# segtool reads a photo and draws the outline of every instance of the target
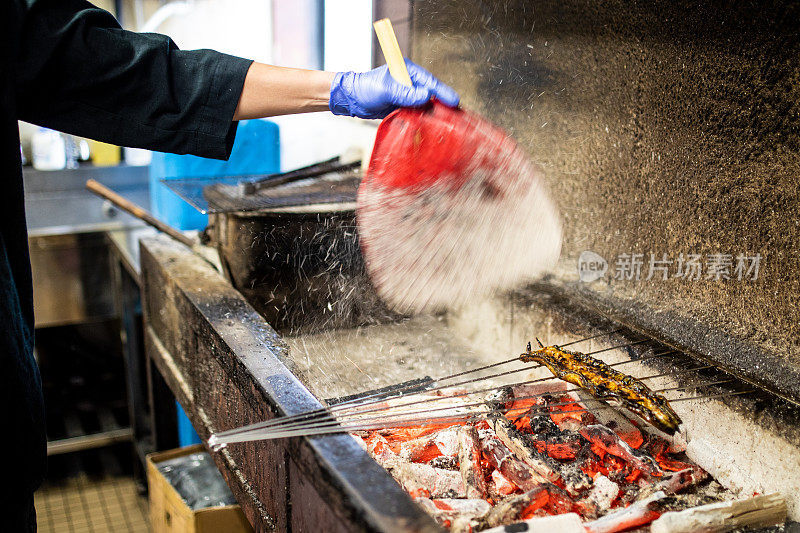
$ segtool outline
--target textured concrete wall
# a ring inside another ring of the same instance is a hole
[[[431,0],[415,2],[413,57],[462,93],[464,104],[507,129],[545,170],[548,184],[560,208],[565,225],[564,253],[553,283],[613,311],[623,310],[634,321],[641,318],[646,327],[763,383],[770,383],[786,395],[800,398],[800,324],[798,268],[800,248],[800,7],[789,3],[742,2],[728,7],[712,2],[658,1],[654,2],[553,0]],[[703,278],[708,271],[709,254],[732,254],[731,280],[690,280],[674,277],[678,263],[669,264],[669,279],[647,279],[650,252],[677,260],[679,254],[702,254]],[[592,250],[610,262],[605,277],[590,284],[578,282],[577,260],[584,250]],[[623,253],[644,253],[640,280],[614,280],[616,258]],[[735,270],[737,255],[762,255],[758,280],[737,280]],[[777,372],[779,365],[791,370]]]

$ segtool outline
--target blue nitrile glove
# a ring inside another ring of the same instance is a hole
[[[406,59],[406,66],[414,87],[408,87],[397,82],[390,74],[387,65],[365,72],[340,72],[335,75],[331,88],[329,107],[334,114],[352,116],[368,119],[383,118],[398,107],[414,107],[423,105],[433,97],[450,106],[457,106],[460,99],[458,94],[453,89],[441,82],[425,69]]]

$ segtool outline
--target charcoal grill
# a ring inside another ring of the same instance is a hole
[[[726,8],[690,2],[659,2],[640,7],[627,3],[539,2],[535,10],[522,0],[495,2],[414,2],[412,56],[461,90],[464,103],[508,129],[542,166],[566,222],[563,260],[551,276],[516,292],[436,317],[398,317],[381,307],[363,273],[350,211],[301,213],[269,212],[230,214],[211,231],[232,244],[226,253],[233,285],[180,245],[158,237],[142,243],[148,355],[184,406],[203,440],[214,432],[319,407],[321,400],[418,378],[450,374],[518,353],[534,335],[556,344],[612,330],[615,334],[592,341],[591,350],[648,338],[652,345],[678,353],[673,357],[631,364],[631,374],[644,375],[703,364],[736,380],[710,392],[755,392],[696,403],[681,409],[690,442],[689,454],[724,485],[744,493],[778,491],[786,497],[791,520],[800,519],[800,380],[796,267],[800,197],[797,186],[797,101],[798,13],[790,3]],[[249,518],[259,530],[298,531],[323,523],[335,531],[439,531],[438,526],[346,435],[234,444],[213,455]],[[761,278],[747,285],[734,279],[678,283],[675,279],[614,279],[617,253],[678,253],[763,255]],[[588,250],[606,261],[607,272],[594,282],[578,280],[579,256]],[[338,235],[337,264],[323,260],[332,239],[301,251],[303,235]],[[646,353],[643,345],[603,352],[605,362],[627,361]],[[678,375],[663,386],[691,385]],[[331,264],[344,265],[332,278],[324,272]],[[335,301],[359,306],[334,312]],[[260,261],[281,250],[279,262]]]
[[[301,326],[287,337],[280,336],[229,282],[188,249],[164,236],[142,241],[148,355],[183,405],[204,440],[213,432],[319,408],[320,400],[429,375],[437,376],[491,361],[491,349],[505,352],[531,330],[557,342],[602,331],[618,331],[605,340],[591,341],[597,349],[641,338],[638,332],[620,329],[620,325],[539,288],[500,299],[493,304],[444,317],[415,318],[357,328],[320,330],[318,322],[310,332]],[[252,522],[261,530],[309,526],[319,520],[334,524],[340,531],[440,531],[402,489],[347,435],[233,444],[213,455]],[[704,402],[680,414],[699,443],[697,460],[719,480],[734,486],[784,487],[796,482],[797,448],[791,445],[798,423],[798,410],[767,392]],[[685,355],[669,360],[639,362],[637,371],[646,374],[697,365],[694,359]],[[606,362],[635,358],[643,352],[640,344],[603,353]],[[744,434],[758,433],[763,443],[731,440],[732,427]],[[747,389],[750,384],[738,382],[714,389],[721,393]],[[368,339],[361,353],[351,350],[354,339]],[[690,385],[698,378],[674,378],[675,386]],[[709,419],[725,431],[708,430]],[[512,315],[514,319],[513,339],[507,337]],[[780,468],[765,463],[763,454],[767,454]],[[766,428],[782,427],[780,438]]]
[[[398,317],[382,304],[368,283],[355,229],[355,197],[360,180],[361,161],[342,162],[339,156],[288,172],[264,176],[189,178],[162,181],[201,213],[209,215],[209,224],[202,235],[203,243],[217,248],[224,274],[270,324],[281,331],[308,330],[366,324]]]

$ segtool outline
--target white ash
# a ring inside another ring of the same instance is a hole
[[[357,435],[353,434],[350,435],[355,439],[357,443],[364,451],[368,451],[368,448],[366,443],[363,438]]]
[[[449,456],[456,456],[459,450],[458,431],[458,427],[454,427],[438,431],[435,435],[433,440],[442,455]]]
[[[523,521],[510,525],[497,527],[485,530],[481,533],[542,533],[584,533],[586,531],[580,518],[576,513],[567,513],[559,515],[539,517]]]
[[[414,494],[424,491],[429,491],[431,498],[466,498],[466,489],[459,471],[440,469],[424,464],[401,462],[393,467],[392,472],[395,477],[407,492]]]
[[[431,498],[419,497],[414,500],[419,504],[441,525],[445,525],[450,522],[450,529],[451,533],[457,533],[460,531],[471,532],[477,520],[481,518],[491,509],[491,505],[483,499],[455,499],[449,498],[437,499],[435,503]]]
[[[592,506],[597,514],[603,514],[610,509],[611,505],[618,495],[620,490],[619,485],[602,474],[599,474],[593,478],[593,484],[587,496],[582,501]]]
[[[734,458],[714,448],[702,438],[693,438],[688,444],[686,452],[688,457],[698,464],[702,464],[712,476],[735,494],[742,494],[746,487],[758,487],[754,480],[750,479],[738,467]]]
[[[434,378],[479,367],[508,357],[507,353],[500,351],[478,351],[462,336],[450,329],[445,317],[419,316],[401,322],[285,337],[297,376],[319,399],[333,398],[375,389],[427,376]]]
[[[405,461],[395,453],[391,448],[387,440],[383,437],[379,435],[374,435],[369,442],[365,442],[365,444],[367,451],[381,466],[390,471]]]
[[[427,509],[435,509],[437,514],[442,514],[447,516],[451,519],[461,516],[469,518],[479,518],[485,515],[491,508],[491,504],[482,499],[466,499],[444,498],[436,499],[435,503],[430,498],[420,497],[415,500]]]

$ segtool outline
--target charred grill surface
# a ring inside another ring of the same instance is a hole
[[[659,429],[671,435],[677,431],[681,421],[668,402],[662,395],[655,393],[640,381],[611,367],[602,361],[585,354],[562,349],[557,346],[545,346],[537,339],[540,349],[533,351],[529,342],[527,346],[527,351],[519,357],[524,362],[536,362],[544,365],[558,378],[583,388],[599,400],[617,400],[625,407],[638,415]]]

